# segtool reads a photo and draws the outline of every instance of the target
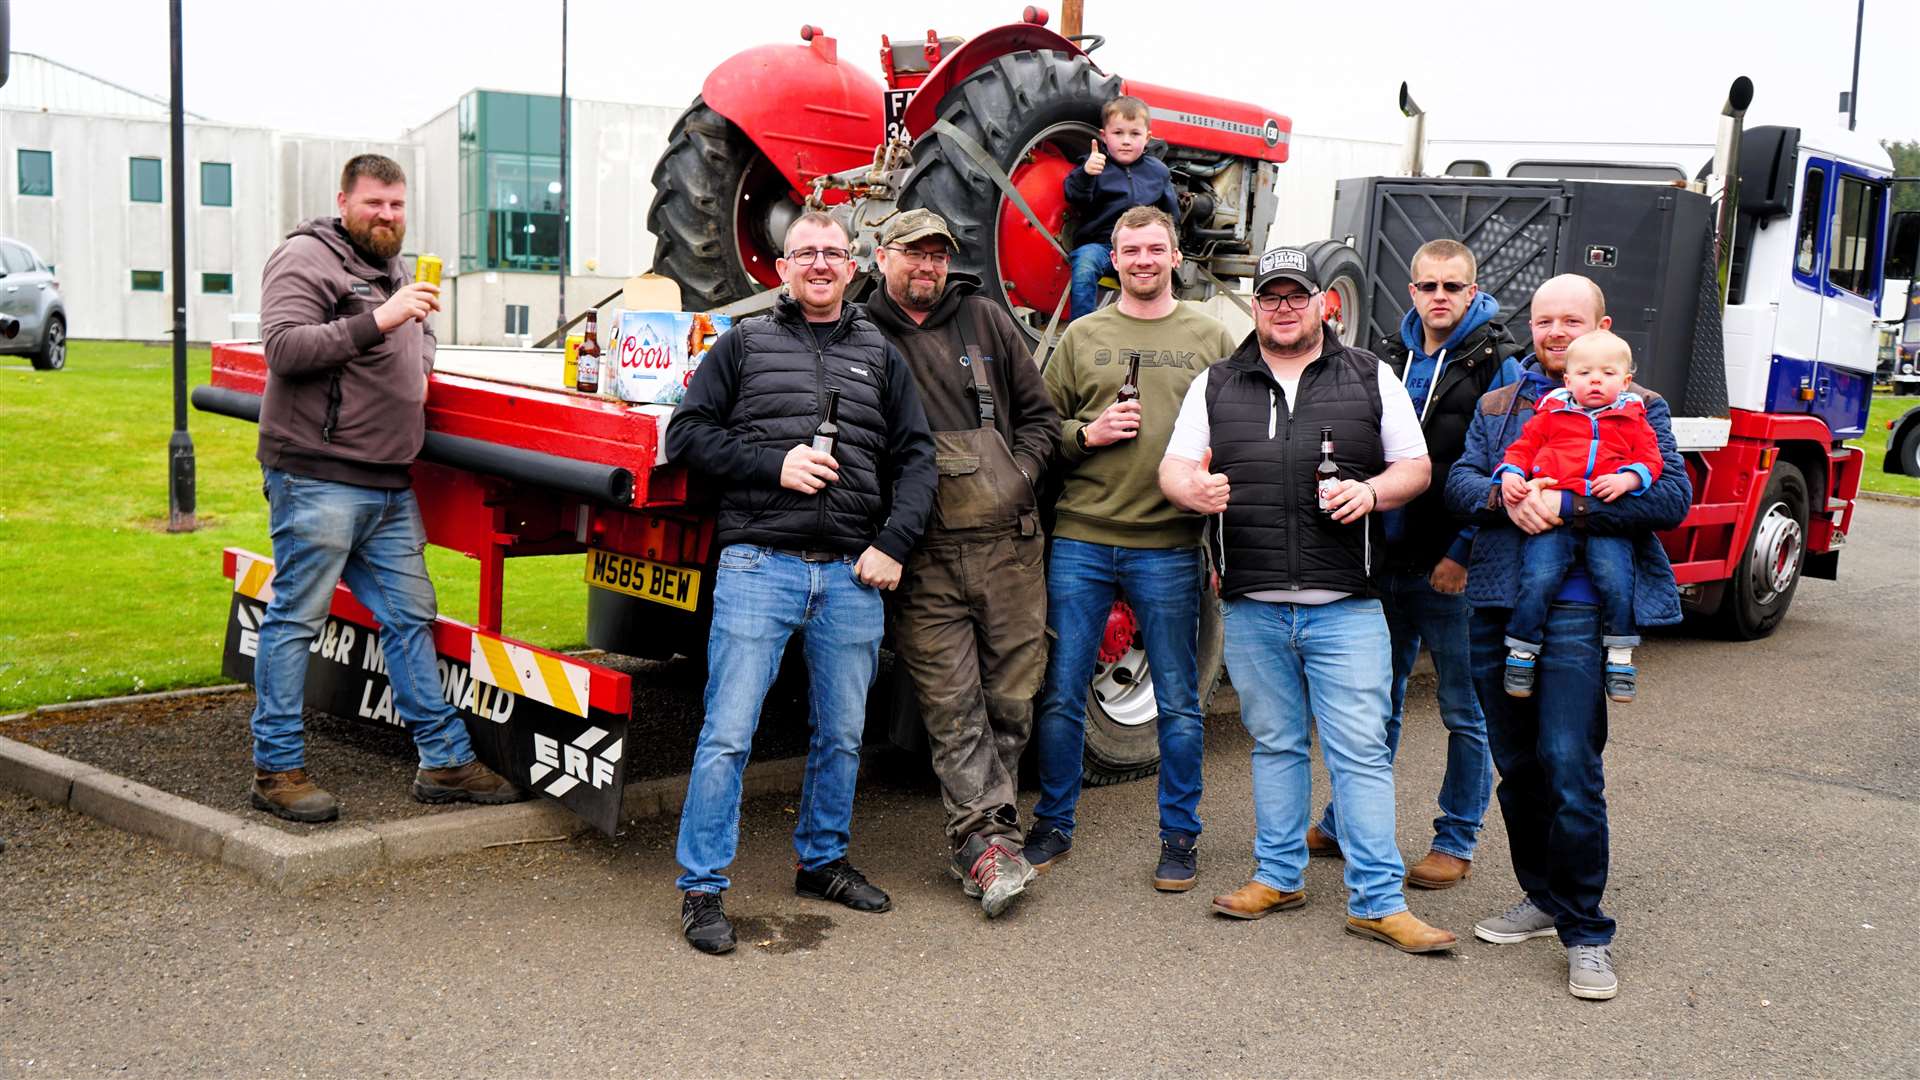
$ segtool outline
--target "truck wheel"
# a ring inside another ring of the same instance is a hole
[[[64,320],[56,315],[49,319],[41,347],[31,355],[31,364],[35,370],[63,370],[66,361],[67,343]]]
[[[786,227],[800,212],[786,180],[743,132],[697,97],[671,128],[668,145],[652,175],[656,193],[648,214],[648,227],[656,239],[654,270],[681,285],[683,306],[691,311],[711,310],[781,284],[775,266]]]
[[[1315,270],[1317,279],[1322,282],[1325,295],[1326,322],[1333,327],[1340,342],[1348,347],[1360,343],[1366,319],[1362,304],[1361,284],[1364,279],[1364,267],[1357,253],[1347,244],[1334,240],[1323,240],[1307,246],[1305,251]]]
[[[1735,640],[1754,640],[1771,634],[1785,615],[1800,579],[1804,561],[1809,505],[1806,481],[1798,468],[1782,460],[1776,463],[1766,487],[1749,541],[1737,562],[1719,613],[1723,630]]]
[[[1896,460],[1900,471],[1909,477],[1920,477],[1920,425],[1914,425],[1905,434],[1899,448]]]
[[[1027,51],[1000,56],[961,80],[940,102],[937,114],[975,140],[1014,183],[1049,230],[1060,234],[1067,209],[1060,183],[1086,152],[1100,125],[1100,108],[1120,92],[1121,79],[1101,73],[1086,57],[1048,51]],[[930,208],[944,218],[960,244],[951,266],[987,283],[982,293],[1004,306],[1033,341],[1039,340],[1070,280],[1070,269],[977,164],[948,139],[926,133],[914,147],[915,163],[903,185],[902,208]]]
[[[1158,716],[1150,669],[1138,635],[1130,649],[1113,665],[1098,665],[1090,688],[1086,723],[1083,783],[1100,787],[1154,774],[1159,767]],[[1203,718],[1218,686],[1223,668],[1223,632],[1218,603],[1209,595],[1202,598],[1198,655],[1200,708]]]

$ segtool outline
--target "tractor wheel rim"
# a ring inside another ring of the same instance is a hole
[[[1022,147],[1007,175],[1017,189],[1023,164],[1036,149],[1045,143],[1054,142],[1064,151],[1072,147],[1084,147],[1088,140],[1098,136],[1098,129],[1084,122],[1066,121],[1042,129]],[[997,242],[995,243],[994,278],[988,285],[999,293],[1018,325],[1036,341],[1045,329],[1045,321],[1054,313],[1016,304],[1007,293],[1006,283],[1009,279]],[[997,233],[1002,213],[1020,213],[1003,194],[996,190],[992,209],[982,227],[992,233]],[[1041,320],[1040,325],[1029,330],[1035,316]]]
[[[1091,692],[1108,718],[1117,725],[1124,727],[1139,727],[1157,719],[1158,710],[1146,653],[1136,644],[1112,664],[1103,663],[1097,664],[1091,684]]]
[[[1792,584],[1797,574],[1804,537],[1803,527],[1791,516],[1783,502],[1777,502],[1770,506],[1756,527],[1756,535],[1751,552],[1749,567],[1755,601],[1763,605],[1771,603]]]
[[[756,161],[743,170],[733,198],[736,216],[735,237],[735,258],[747,279],[765,287],[777,287],[779,280],[771,238],[784,235],[785,227],[798,213],[789,201],[778,197],[766,182],[764,174],[768,167],[762,162]]]

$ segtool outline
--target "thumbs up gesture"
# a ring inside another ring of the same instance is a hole
[[[1101,149],[1100,142],[1096,139],[1091,141],[1091,153],[1082,167],[1088,176],[1098,176],[1105,170],[1106,158]]]
[[[1172,503],[1184,509],[1203,514],[1218,514],[1224,512],[1229,502],[1229,481],[1225,475],[1211,472],[1212,450],[1207,448],[1198,463],[1170,456],[1163,460],[1161,472],[1162,489]]]

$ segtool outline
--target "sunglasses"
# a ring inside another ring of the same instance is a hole
[[[1428,280],[1413,283],[1413,287],[1422,293],[1431,294],[1442,288],[1450,295],[1458,294],[1472,287],[1473,283],[1468,282],[1450,281],[1443,282]]]

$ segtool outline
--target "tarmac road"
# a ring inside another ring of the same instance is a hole
[[[624,837],[516,847],[375,874],[295,896],[14,795],[0,798],[0,998],[0,1075],[34,1077],[126,1070],[137,1075],[957,1075],[1915,1075],[1920,919],[1920,681],[1911,631],[1920,612],[1920,508],[1863,503],[1839,582],[1805,581],[1781,631],[1760,643],[1655,638],[1641,650],[1641,701],[1615,711],[1608,760],[1614,863],[1607,904],[1620,923],[1621,997],[1603,1004],[1568,997],[1561,949],[1549,939],[1500,948],[1470,939],[1471,922],[1516,898],[1496,809],[1468,884],[1444,893],[1412,893],[1415,912],[1463,935],[1453,957],[1409,957],[1343,934],[1338,863],[1314,861],[1307,907],[1248,924],[1208,916],[1208,897],[1238,885],[1251,862],[1247,737],[1229,717],[1210,724],[1201,887],[1186,896],[1158,895],[1147,884],[1155,847],[1151,782],[1087,792],[1076,852],[1003,919],[987,923],[942,872],[938,798],[923,783],[868,782],[859,802],[854,858],[895,896],[896,911],[873,917],[792,896],[789,798],[751,801],[729,909],[742,920],[743,947],[721,960],[695,954],[679,941],[670,820],[639,823]],[[1440,728],[1427,693],[1410,716],[1400,772],[1400,839],[1409,860],[1423,854],[1440,766]]]

